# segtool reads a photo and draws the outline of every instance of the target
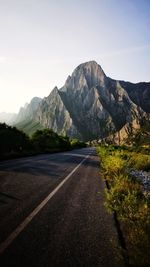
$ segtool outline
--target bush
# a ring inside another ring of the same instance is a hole
[[[31,138],[30,138],[23,132],[15,127],[13,127],[9,126],[4,123],[0,123],[0,159],[9,158],[25,155],[31,155],[39,153],[57,152],[60,151],[69,150],[73,148],[79,148],[86,147],[85,143],[76,139],[69,140],[68,136],[63,136],[59,135],[52,130],[50,129],[38,130],[33,134]]]
[[[9,126],[4,123],[2,125],[0,122],[0,153],[1,155],[5,155],[8,153],[13,153],[15,152],[20,153],[29,149],[31,145],[29,138],[25,133],[19,130],[15,127],[13,127]]]
[[[70,142],[72,148],[81,148],[86,147],[86,144],[84,142],[80,141],[77,139],[71,139]]]
[[[116,176],[114,185],[108,190],[106,191],[106,195],[107,199],[106,204],[107,207],[110,211],[117,212],[119,218],[123,220],[130,220],[134,222],[136,221],[134,220],[139,220],[140,213],[139,212],[139,208],[141,205],[143,197],[140,184],[136,183],[134,183],[128,175],[122,175],[124,174]]]
[[[105,197],[106,195],[105,207],[111,212],[115,212],[117,216],[121,223],[121,225],[126,242],[127,247],[129,256],[129,263],[133,266],[149,266],[150,259],[150,255],[148,253],[150,245],[150,238],[149,240],[150,232],[150,197],[148,193],[143,193],[142,186],[134,179],[127,173],[126,169],[130,167],[144,170],[148,170],[149,168],[150,159],[148,155],[145,155],[141,153],[136,153],[131,150],[123,149],[115,149],[111,146],[112,147],[101,147],[97,148],[97,152],[99,153],[102,170],[102,172],[107,182],[109,188],[105,189]]]
[[[49,129],[45,129],[43,130],[37,130],[33,135],[31,140],[33,144],[34,148],[37,152],[41,152],[43,153],[47,152],[56,151],[67,149],[71,148],[70,147],[69,137],[63,137],[58,135],[57,133],[53,132],[53,130]]]
[[[104,159],[106,160],[102,160],[101,166],[103,170],[105,175],[108,177],[113,177],[111,176],[115,177],[115,176],[120,174],[123,171],[124,167],[124,160],[117,156],[109,155]]]
[[[138,170],[142,170],[146,171],[150,170],[150,156],[148,155],[144,155],[140,153],[131,153],[131,154],[128,164],[129,167],[133,167]]]

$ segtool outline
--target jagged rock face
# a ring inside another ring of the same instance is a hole
[[[107,85],[106,83],[104,87],[99,87],[99,94],[100,100],[103,106],[109,113],[112,119],[115,126],[115,129],[118,130],[122,128],[126,123],[131,123],[135,118],[138,124],[139,120],[144,113],[141,108],[137,107],[138,106],[134,103],[133,103],[128,94],[122,86],[119,81],[115,81],[109,78],[107,80]]]
[[[42,99],[38,97],[34,97],[28,105],[26,102],[25,106],[20,108],[19,112],[15,121],[15,123],[18,123],[25,120],[32,119],[33,119],[34,116],[39,104],[40,103]]]
[[[150,83],[142,82],[135,84],[128,82],[121,81],[120,84],[124,87],[132,101],[137,105],[141,107],[145,112],[150,113]]]
[[[133,136],[133,134],[135,134],[140,127],[140,123],[139,125],[136,120],[133,119],[132,122],[128,122],[118,131],[112,134],[111,134],[102,141],[105,141],[107,143],[120,144],[118,145],[123,144],[127,141],[129,137]]]
[[[91,62],[84,64],[82,64],[76,68],[71,77],[68,78],[64,86],[60,90],[59,92],[62,99],[73,120],[76,127],[80,133],[83,138],[87,140],[96,138],[99,136],[105,136],[106,133],[115,128],[114,124],[107,110],[103,106],[99,98],[99,90],[98,86],[103,87],[107,80],[106,76],[100,66],[95,62]]]
[[[102,138],[120,129],[127,123],[129,123],[135,120],[139,123],[139,120],[144,113],[130,98],[127,92],[120,82],[111,79],[107,77],[100,66],[95,62],[87,62],[89,63],[82,64],[76,68],[71,77],[69,76],[64,86],[60,90],[59,92],[74,122],[81,135],[85,140]]]
[[[56,132],[60,134],[66,134],[70,136],[76,134],[79,138],[80,136],[80,135],[77,130],[73,123],[72,119],[61,98],[58,91],[57,87],[55,87],[49,96],[43,99],[38,108],[34,117],[35,120],[40,122],[40,124],[47,128],[53,129]]]
[[[94,60],[80,65],[75,69],[71,76],[68,77],[64,86],[59,89],[55,87],[48,97],[44,98],[38,105],[35,113],[31,112],[33,120],[38,122],[45,127],[51,128],[59,134],[65,134],[65,133],[71,137],[77,137],[84,140],[100,139],[108,136],[123,128],[127,124],[129,129],[133,124],[138,126],[142,117],[146,116],[146,112],[149,112],[150,106],[150,83],[142,83],[134,84],[127,82],[114,80],[106,76],[101,67]]]

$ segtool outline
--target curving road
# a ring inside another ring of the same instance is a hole
[[[100,178],[99,169],[99,161],[94,148],[86,148],[62,153],[41,155],[30,157],[0,162],[0,266],[26,267],[30,266],[37,267],[76,267],[80,266],[91,267],[102,266],[107,267],[124,266],[119,256],[117,234],[112,216],[107,213],[103,205],[104,199],[103,195],[105,184]]]

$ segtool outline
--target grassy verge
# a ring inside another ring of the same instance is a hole
[[[144,192],[142,186],[135,178],[131,177],[129,173],[129,169],[132,168],[140,170],[144,170],[148,171],[150,168],[150,156],[144,152],[143,153],[139,153],[130,149],[110,146],[106,147],[97,147],[97,151],[100,157],[100,161],[102,174],[106,181],[108,185],[108,187],[105,191],[106,198],[105,205],[109,212],[113,212],[117,214],[117,217],[120,223],[123,234],[125,240],[129,258],[129,262],[130,266],[150,266],[150,256],[149,252],[150,242],[150,196],[148,192]]]

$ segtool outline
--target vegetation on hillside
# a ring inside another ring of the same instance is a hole
[[[39,123],[41,122],[36,122],[32,120],[24,120],[14,125],[16,128],[24,132],[31,137],[34,133],[35,132],[38,130],[42,130],[45,128]]]
[[[5,158],[16,157],[24,155],[28,155],[40,153],[44,153],[55,152],[73,149],[74,148],[79,148],[84,147],[87,145],[85,143],[81,142],[76,139],[71,139],[71,140],[66,136],[61,136],[49,129],[38,130],[34,132],[34,134],[30,137],[22,131],[17,129],[16,127],[11,127],[4,123],[0,123],[0,157],[1,159]]]
[[[147,150],[140,153],[131,148],[129,149],[126,147],[105,146],[101,146],[96,149],[100,157],[100,163],[103,177],[106,180],[107,188],[105,191],[106,198],[105,205],[107,209],[117,215],[118,220],[120,221],[123,234],[126,244],[129,258],[129,262],[130,266],[149,266],[150,260],[149,248],[150,246],[150,194],[148,191],[144,191],[143,186],[135,177],[131,176],[130,172],[131,168],[141,170],[150,170],[150,157]]]

